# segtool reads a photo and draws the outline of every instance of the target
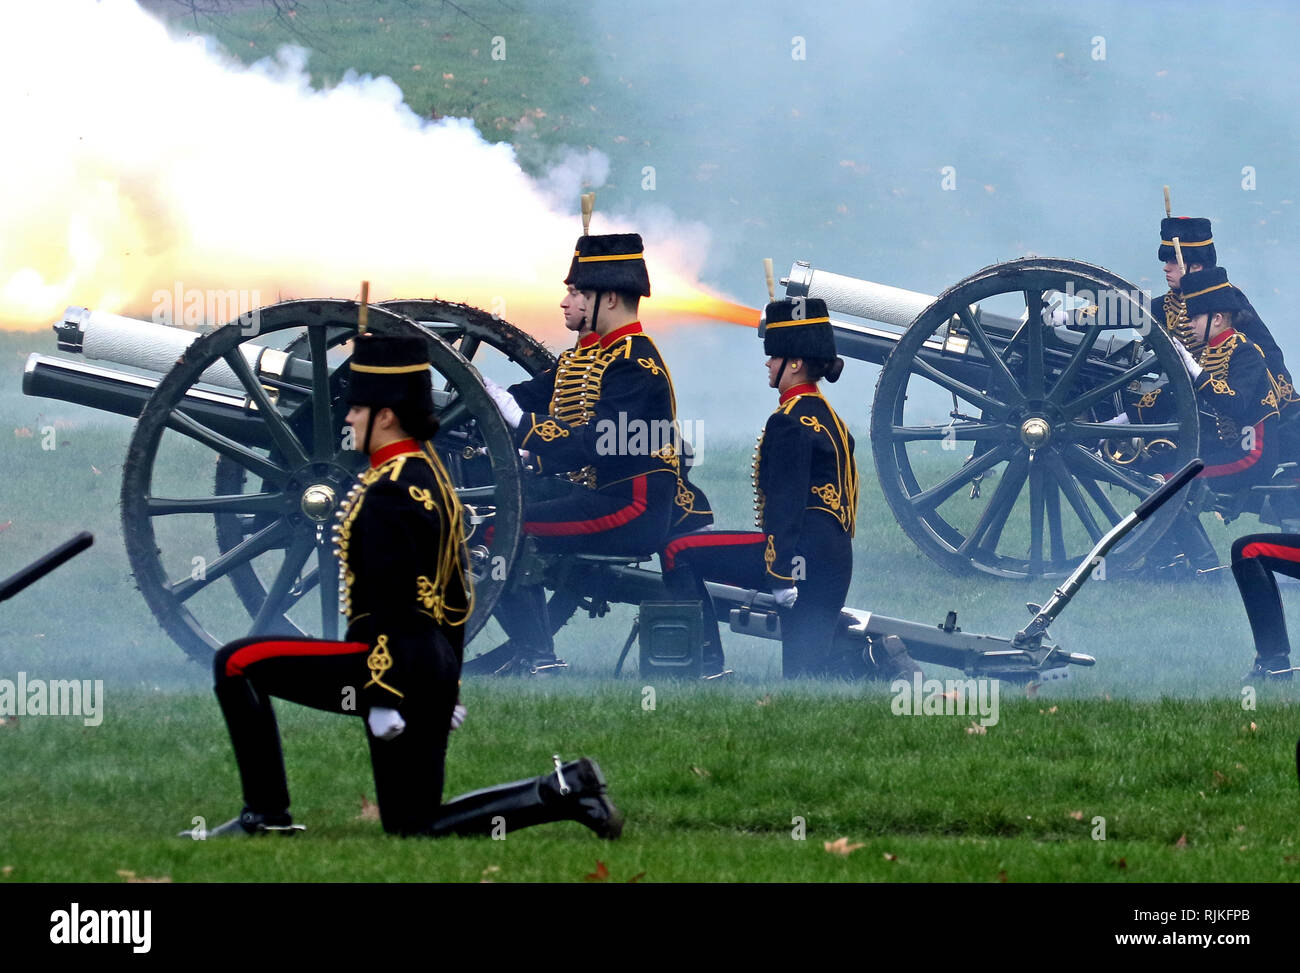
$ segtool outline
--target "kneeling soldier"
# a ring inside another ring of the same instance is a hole
[[[833,641],[852,575],[852,538],[855,528],[859,484],[852,435],[817,387],[820,380],[837,381],[844,361],[836,356],[834,333],[825,303],[818,299],[771,302],[765,310],[763,336],[768,385],[779,392],[779,405],[768,419],[756,447],[753,471],[757,532],[706,531],[677,538],[667,545],[662,556],[666,586],[675,597],[703,602],[705,631],[704,662],[707,673],[722,670],[723,656],[715,612],[704,580],[770,591],[781,615],[782,669],[786,679],[804,675],[860,675],[834,654]]]
[[[371,463],[339,512],[340,593],[349,624],[345,642],[283,637],[248,637],[227,645],[215,655],[215,690],[229,730],[243,786],[244,808],[239,817],[199,837],[293,830],[285,771],[271,698],[278,697],[311,707],[365,718],[381,823],[386,832],[402,835],[488,834],[503,823],[506,830],[556,820],[576,820],[603,837],[618,837],[622,818],[606,797],[604,780],[596,763],[584,758],[543,776],[469,794],[442,806],[445,754],[450,731],[464,715],[457,701],[463,646],[463,625],[473,608],[472,588],[467,572],[461,504],[438,457],[418,443],[436,434],[427,351],[423,339],[363,334],[357,337],[350,367],[348,420]]]

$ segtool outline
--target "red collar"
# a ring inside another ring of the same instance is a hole
[[[1236,332],[1233,328],[1229,328],[1209,340],[1206,344],[1210,347],[1214,347],[1226,340]]]
[[[422,452],[416,440],[408,438],[387,445],[371,453],[370,464],[372,468],[378,468],[390,460],[400,455]]]
[[[600,340],[600,336],[594,332],[589,332],[580,336],[577,342],[577,348],[584,349],[589,348]]]
[[[788,389],[780,395],[779,403],[783,405],[791,399],[797,396],[807,394],[816,394],[818,390],[817,386],[812,383],[801,383]]]
[[[615,342],[625,336],[642,333],[642,327],[639,321],[634,321],[606,334],[599,339],[602,348],[607,349]]]

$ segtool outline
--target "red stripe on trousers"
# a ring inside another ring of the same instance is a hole
[[[524,526],[525,533],[540,537],[553,536],[566,536],[599,533],[613,529],[628,523],[645,512],[646,508],[647,482],[647,475],[640,475],[633,482],[633,501],[628,505],[610,514],[597,518],[577,521],[537,522],[526,522]]]
[[[1229,464],[1205,467],[1197,477],[1201,478],[1207,478],[1227,475],[1244,470],[1255,464],[1262,454],[1263,442],[1263,423],[1261,422],[1254,426],[1255,438],[1255,445],[1251,452],[1242,458]]]
[[[1300,547],[1293,547],[1261,542],[1253,542],[1242,548],[1241,558],[1249,558],[1264,557],[1293,562],[1300,562]]]
[[[676,555],[689,548],[735,546],[748,544],[763,543],[767,535],[750,533],[741,534],[715,533],[685,536],[674,540],[664,549],[663,556],[664,561],[663,570],[668,571],[674,569]]]
[[[325,641],[268,641],[249,644],[233,652],[226,661],[226,673],[228,677],[244,675],[245,668],[265,659],[284,656],[325,656],[369,652],[372,647],[366,643]]]

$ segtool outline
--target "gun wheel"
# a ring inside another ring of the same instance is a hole
[[[1170,422],[1122,426],[1124,437],[1169,441],[1167,452],[1149,465],[1172,473],[1197,454],[1199,430],[1194,390],[1169,337],[1136,287],[1102,268],[1069,259],[1027,258],[988,267],[950,287],[914,320],[886,360],[878,379],[870,422],[874,459],[882,491],[901,528],[929,557],[955,573],[980,572],[1004,578],[1062,577],[1075,567],[1099,538],[1160,484],[1152,475],[1108,459],[1097,447],[1118,429],[1101,423],[1121,411],[1122,390],[1159,384],[1174,403]],[[1170,526],[1181,504],[1169,502],[1107,554],[1104,572],[1117,575],[1132,570]],[[1059,325],[1051,316],[1059,308],[1069,323]]]
[[[249,635],[286,634],[338,638],[342,630],[331,532],[335,512],[365,460],[345,436],[347,341],[357,333],[356,301],[288,301],[256,312],[253,321],[233,322],[195,341],[157,387],[138,419],[124,469],[121,503],[127,555],[141,592],[163,628],[194,659],[206,664],[223,642]],[[466,505],[495,507],[491,544],[470,533],[477,607],[464,632],[467,642],[491,613],[518,552],[522,527],[522,474],[511,437],[474,368],[446,341],[402,315],[377,305],[370,307],[370,330],[419,335],[426,340],[435,373],[435,401],[443,425],[433,443]],[[211,497],[193,497],[195,472],[211,466],[218,457],[217,489]],[[219,541],[214,552],[196,526],[197,516],[216,520]],[[211,367],[226,368],[225,388],[209,384]]]

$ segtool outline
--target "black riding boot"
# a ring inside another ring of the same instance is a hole
[[[602,838],[615,839],[621,835],[623,817],[605,795],[605,781],[597,764],[588,757],[560,766],[557,771],[538,777],[474,791],[456,798],[442,806],[437,819],[426,834],[432,837],[482,835],[497,836],[501,833],[548,822],[571,820],[584,824]]]
[[[469,674],[535,674],[540,671],[567,668],[567,664],[556,658],[545,591],[541,585],[514,583],[504,591],[495,610],[496,619],[509,637],[509,641],[485,654],[466,663],[462,670]]]

